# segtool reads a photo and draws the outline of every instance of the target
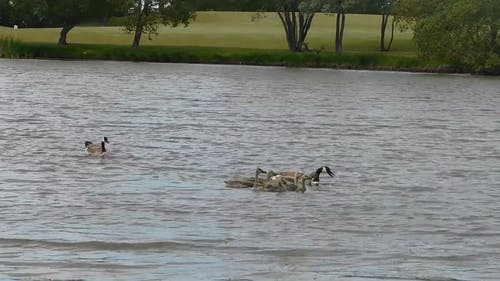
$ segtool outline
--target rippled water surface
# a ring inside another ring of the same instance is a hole
[[[239,66],[20,60],[0,60],[0,280],[341,280],[500,280],[500,79],[489,77]],[[225,188],[223,180],[238,175],[252,175],[256,166],[276,170],[298,170],[310,172],[325,164],[336,170],[336,179],[323,174],[321,185],[303,193],[267,193]],[[88,157],[83,151],[83,140],[99,141],[105,135],[111,140],[110,154],[102,158]]]

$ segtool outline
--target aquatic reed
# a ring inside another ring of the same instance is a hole
[[[0,37],[0,57],[7,58],[13,58],[28,57],[26,52],[27,50],[22,42],[11,37]]]

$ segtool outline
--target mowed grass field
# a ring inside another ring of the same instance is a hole
[[[283,50],[287,49],[283,27],[276,13],[266,13],[264,18],[252,22],[252,18],[257,13],[237,12],[198,12],[195,21],[187,27],[180,26],[175,28],[161,26],[158,36],[153,35],[149,41],[147,35],[142,36],[141,45],[210,47],[229,48]],[[363,15],[349,14],[346,18],[346,26],[344,36],[344,53],[378,53],[379,44],[381,15]],[[68,35],[68,43],[89,44],[132,45],[132,35],[124,32],[122,27],[118,26],[99,27],[95,26],[77,26]],[[333,52],[335,31],[335,16],[322,14],[316,14],[306,41],[310,49],[325,48],[325,51]],[[0,27],[0,37],[11,37],[26,42],[57,42],[60,28],[19,29],[15,30],[7,27]],[[411,39],[412,35],[410,32],[401,32],[397,29],[391,53],[397,55],[411,56],[415,55],[415,47]]]

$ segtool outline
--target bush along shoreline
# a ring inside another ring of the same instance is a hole
[[[422,59],[417,57],[395,56],[385,53],[363,54],[347,54],[337,55],[326,52],[311,52],[293,53],[289,51],[206,47],[151,46],[143,46],[137,49],[126,46],[114,45],[74,44],[62,46],[48,43],[27,43],[3,37],[0,41],[0,57],[9,58],[33,59],[94,60],[105,60],[145,62],[184,63],[227,64],[299,67],[375,70],[404,71],[442,73],[465,73],[461,67],[455,67],[442,63]]]

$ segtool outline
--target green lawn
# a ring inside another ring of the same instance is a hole
[[[276,14],[268,13],[265,18],[252,22],[252,17],[256,13],[230,12],[198,12],[196,21],[187,27],[170,28],[166,27],[160,28],[158,36],[152,36],[152,40],[148,40],[147,35],[142,38],[141,45],[178,46],[193,46],[258,49],[287,49],[282,25]],[[380,16],[370,15],[347,15],[344,43],[344,51],[350,53],[374,53],[378,51],[380,28]],[[122,27],[117,26],[109,27],[98,27],[80,26],[70,31],[68,38],[68,43],[120,45],[131,45],[133,36],[123,32]],[[323,46],[329,51],[333,51],[335,24],[335,16],[317,14],[306,41],[310,48],[317,49]],[[12,37],[27,42],[57,42],[60,29],[54,28],[28,29],[16,29],[0,27],[0,37]],[[407,32],[402,33],[397,30],[395,37],[392,54],[403,55],[415,55],[415,47],[411,39],[411,33]]]

